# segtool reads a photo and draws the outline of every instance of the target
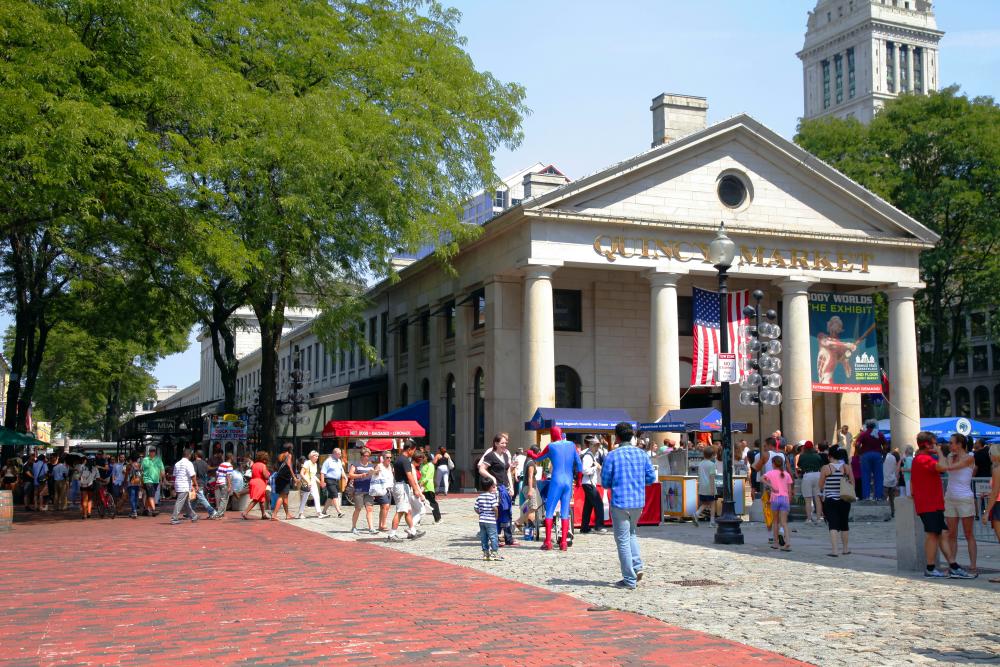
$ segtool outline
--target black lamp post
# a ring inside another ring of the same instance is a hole
[[[722,420],[721,433],[723,448],[723,502],[722,515],[717,518],[717,528],[714,540],[716,544],[734,545],[744,543],[744,537],[740,529],[741,520],[735,513],[733,494],[733,467],[730,392],[730,383],[724,379],[721,384]],[[728,330],[729,324],[727,297],[727,285],[728,271],[731,267],[737,250],[736,244],[725,234],[724,223],[721,223],[717,235],[709,245],[709,257],[718,272],[720,311],[720,352],[729,352]]]

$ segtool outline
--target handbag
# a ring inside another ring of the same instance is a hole
[[[189,500],[193,501],[196,500],[197,496],[197,490],[193,488],[188,491]]]
[[[455,467],[455,466],[454,462],[450,456],[447,459],[447,463],[449,471],[453,471]]]
[[[841,500],[851,503],[857,500],[854,484],[847,476],[842,473],[841,474],[839,495]]]

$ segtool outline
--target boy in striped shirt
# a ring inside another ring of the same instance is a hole
[[[496,481],[490,478],[483,478],[482,482],[485,491],[476,498],[475,509],[479,519],[480,536],[484,560],[504,560],[499,553],[499,545],[496,521],[498,513],[499,498],[497,492]]]

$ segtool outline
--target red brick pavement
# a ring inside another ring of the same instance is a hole
[[[287,665],[310,664],[365,665],[603,665],[649,664],[785,666],[802,664],[777,655],[625,612],[587,612],[587,604],[572,597],[366,543],[340,542],[284,524],[234,518],[171,526],[163,514],[156,518],[85,521],[28,520],[0,537],[0,599],[5,608],[0,629],[0,665],[159,665],[228,664]]]

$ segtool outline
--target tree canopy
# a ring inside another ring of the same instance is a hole
[[[927,384],[922,387],[924,414],[940,414],[940,379],[946,376],[955,357],[968,351],[965,317],[971,309],[985,309],[998,303],[996,287],[1000,270],[1000,108],[991,97],[968,98],[954,86],[928,95],[904,95],[887,103],[867,127],[853,120],[825,119],[801,122],[796,142],[878,194],[942,236],[938,244],[921,255],[920,274],[926,287],[917,294],[918,329],[921,333],[920,367]]]

